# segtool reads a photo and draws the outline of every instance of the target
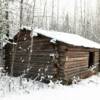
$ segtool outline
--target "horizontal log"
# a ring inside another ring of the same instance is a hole
[[[42,61],[38,60],[31,60],[30,63],[34,63],[47,64],[53,62],[49,60],[40,60]],[[30,61],[28,60],[16,60],[15,58],[14,62],[21,63],[28,63]]]
[[[70,45],[68,50],[73,51],[85,51],[88,52],[86,51],[90,52],[88,51],[93,52],[99,52],[99,49],[91,48],[79,47],[71,46]]]
[[[50,63],[46,62],[42,62],[36,61],[38,62],[32,62],[31,60],[30,65],[31,66],[42,66],[53,65],[53,63],[51,61]],[[13,64],[18,66],[23,65],[28,65],[29,63],[30,62],[26,63],[28,62],[16,62],[18,61],[14,62],[16,61],[12,62],[15,63]],[[12,63],[11,61],[10,63]]]
[[[87,70],[85,70],[80,72],[69,74],[69,76],[66,72],[65,77],[66,80],[71,79],[75,76],[79,76],[81,78],[85,78],[90,76],[89,73],[91,73]]]
[[[72,54],[70,55],[65,55],[68,56],[70,58],[74,58],[85,57],[90,57],[87,55],[82,55],[80,54],[76,55]]]
[[[79,71],[77,70],[78,71],[68,73],[68,72],[65,73],[65,77],[66,79],[71,78],[73,78],[75,76],[81,76],[82,73],[88,74],[86,73],[90,72],[86,69],[84,70]],[[87,75],[86,74],[86,76],[87,76]]]
[[[67,68],[66,67],[65,72],[69,72],[79,70],[88,69],[88,66],[80,66],[78,67],[71,68]]]
[[[84,60],[84,61],[88,60],[88,57],[84,57],[72,58],[68,58],[67,56],[66,61],[77,61]]]
[[[81,63],[67,63],[65,64],[65,68],[72,68],[82,66],[88,66],[88,63],[83,62]]]

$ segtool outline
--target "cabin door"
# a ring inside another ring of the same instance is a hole
[[[95,58],[94,52],[89,52],[89,58],[88,65],[90,68],[93,64],[94,66],[94,56]]]

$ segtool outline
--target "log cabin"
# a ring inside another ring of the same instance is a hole
[[[74,77],[86,78],[94,74],[100,70],[100,44],[97,43],[87,39],[75,34],[67,33],[52,31],[44,30],[40,29],[36,29],[33,31],[30,30],[24,27],[14,36],[12,43],[13,41],[13,44],[12,44],[7,43],[5,46],[5,69],[10,73],[12,73],[12,75],[17,76],[24,74],[25,76],[33,79],[37,78],[54,79],[69,81],[70,80]]]

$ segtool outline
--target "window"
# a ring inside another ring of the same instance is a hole
[[[94,55],[95,57],[94,52],[89,52],[89,58],[88,65],[90,68],[93,64],[94,66]]]

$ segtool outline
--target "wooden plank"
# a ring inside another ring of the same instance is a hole
[[[75,69],[65,70],[65,74],[69,75],[73,74],[77,74],[84,71],[88,71],[88,68],[86,67],[82,67],[84,68]]]
[[[88,66],[88,63],[74,63],[76,64],[72,63],[73,64],[68,63],[70,64],[65,64],[65,68],[70,68],[79,67],[82,66],[80,67],[84,66]]]
[[[77,61],[84,60],[88,60],[88,57],[79,57],[77,58],[66,58],[66,61]]]
[[[80,72],[69,74],[66,73],[65,75],[66,77],[65,78],[66,80],[71,79],[75,76],[79,76],[81,78],[85,78],[90,76],[90,72],[87,70],[85,70]]]

